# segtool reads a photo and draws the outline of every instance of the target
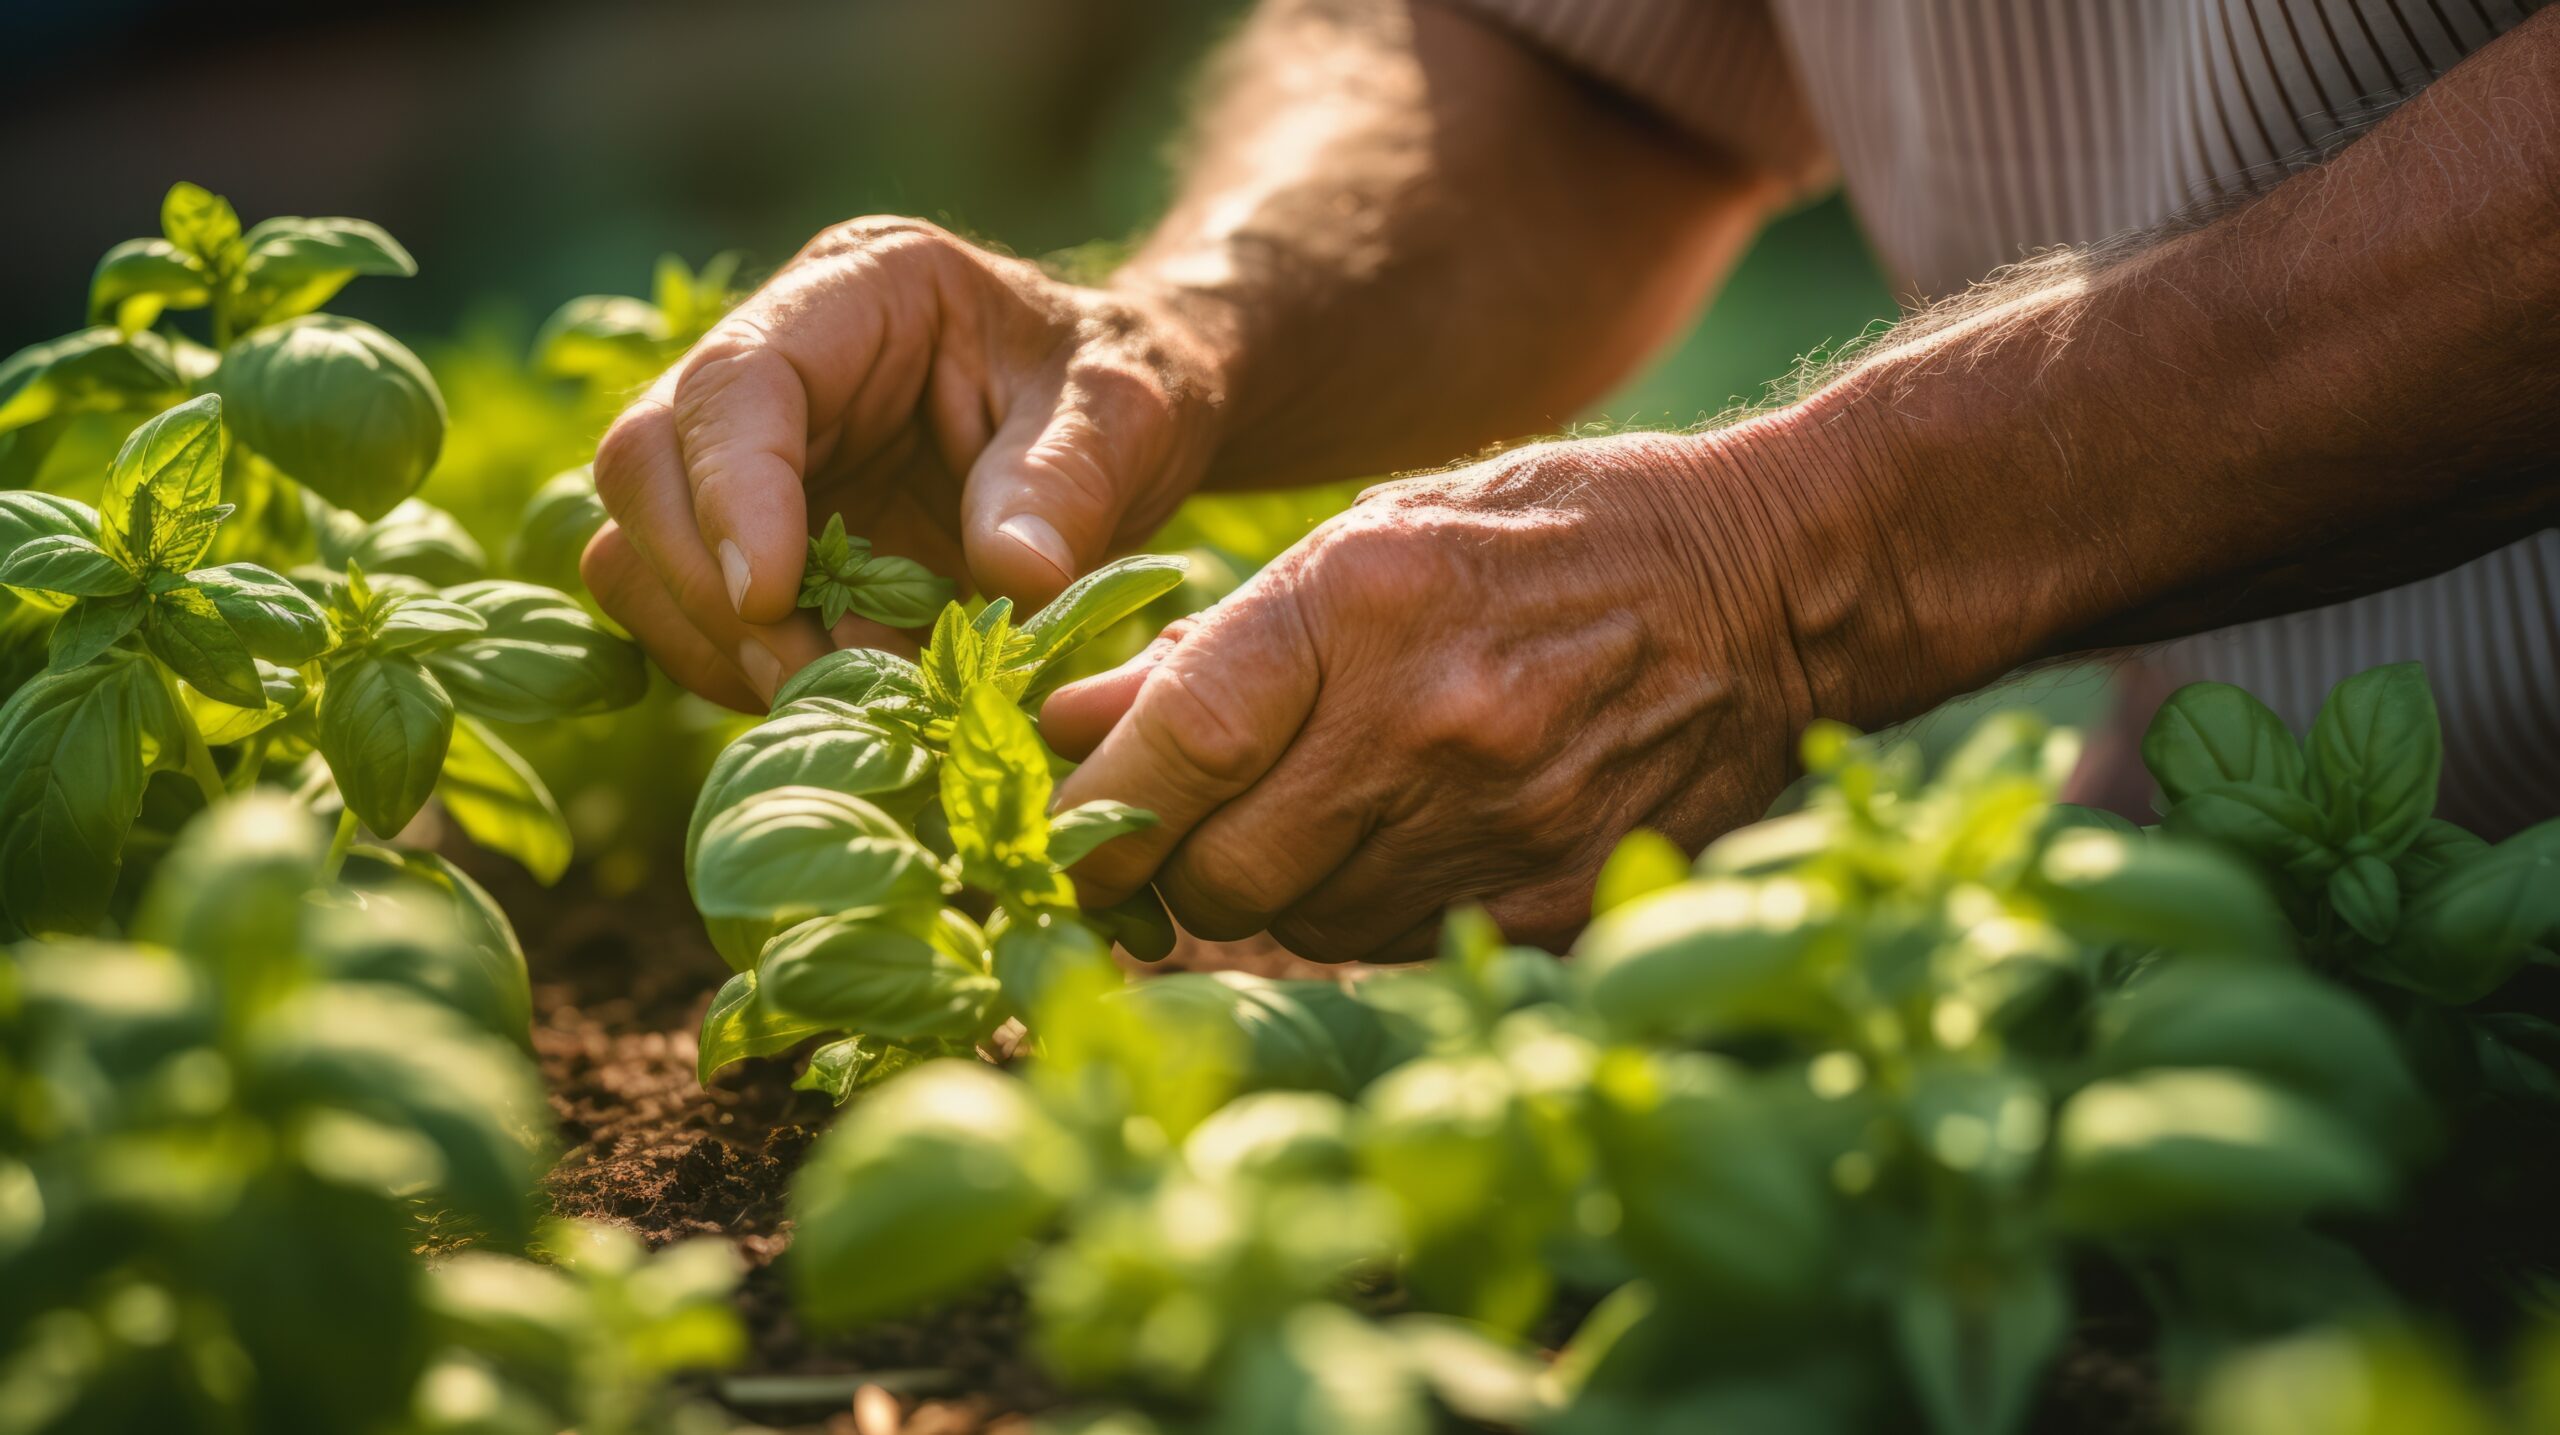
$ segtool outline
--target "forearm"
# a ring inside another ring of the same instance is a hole
[[[2560,423],[2560,17],[2548,12],[2485,48],[2329,162],[2295,176],[2246,209],[2118,260],[2052,264],[1989,304],[1879,350],[1800,404],[1707,442],[1711,464],[1762,454],[1753,471],[1783,475],[1766,500],[1814,513],[1812,545],[1840,559],[1790,594],[1815,709],[1870,723],[1898,716],[2031,658],[2087,646],[2159,638],[2389,585],[2452,565],[2551,513]],[[2308,581],[2323,558],[2333,581]]]
[[[1216,486],[1283,484],[1441,462],[1487,441],[1555,428],[1691,319],[1777,197],[1773,186],[1580,82],[1482,21],[1422,0],[1273,0],[1256,15],[1225,66],[1174,207],[1114,284],[1175,308],[1201,332],[1222,362],[1221,433],[1207,481]]]

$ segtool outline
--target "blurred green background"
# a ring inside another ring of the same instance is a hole
[[[422,342],[467,326],[526,334],[558,301],[583,292],[643,290],[655,255],[743,248],[752,272],[776,265],[827,222],[867,212],[918,213],[1027,255],[1134,232],[1161,205],[1197,65],[1245,8],[1235,0],[759,0],[755,3],[257,5],[223,13],[140,0],[37,5],[0,2],[0,144],[12,158],[14,212],[1,230],[0,353],[74,327],[91,264],[110,243],[150,230],[165,185],[186,177],[230,196],[244,214],[345,213],[379,219],[421,259],[417,281],[355,286],[339,307]],[[1623,422],[1686,423],[1753,396],[1804,352],[1850,336],[1893,307],[1842,206],[1831,200],[1773,227],[1703,326],[1599,410]]]

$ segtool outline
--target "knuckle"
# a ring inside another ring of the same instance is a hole
[[[663,404],[655,400],[644,400],[629,407],[610,424],[598,442],[593,466],[598,494],[610,511],[621,512],[641,487],[645,475],[665,441],[668,412]]]
[[[1472,766],[1514,773],[1538,769],[1554,748],[1552,715],[1547,706],[1531,696],[1535,685],[1495,658],[1470,655],[1447,658],[1415,695],[1405,717],[1421,749]]]
[[[1170,858],[1160,880],[1160,888],[1186,927],[1211,940],[1234,940],[1260,931],[1289,895],[1275,889],[1269,863],[1256,860],[1255,854],[1230,841],[1186,841]]]
[[[821,231],[802,251],[802,259],[819,260],[882,255],[898,251],[958,245],[959,241],[945,229],[924,220],[906,216],[874,215],[843,221]]]
[[[1448,563],[1424,530],[1394,514],[1354,512],[1321,527],[1307,547],[1300,574],[1305,587],[1326,604],[1360,620],[1413,610],[1446,589]]]
[[[1223,791],[1240,787],[1259,775],[1268,757],[1249,713],[1243,710],[1231,686],[1217,677],[1176,662],[1166,662],[1149,675],[1146,695],[1156,747],[1174,770],[1189,772],[1211,787]]]

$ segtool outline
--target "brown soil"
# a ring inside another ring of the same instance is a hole
[[[695,1080],[696,1031],[712,994],[728,974],[676,883],[614,899],[582,886],[578,875],[546,893],[504,864],[457,851],[515,918],[532,970],[536,1053],[557,1115],[564,1154],[545,1184],[558,1213],[618,1224],[656,1246],[696,1235],[729,1238],[747,1266],[739,1303],[751,1338],[749,1359],[705,1390],[752,1422],[796,1435],[1028,1435],[1032,1416],[1060,1400],[1023,1350],[1020,1292],[1002,1288],[911,1322],[875,1326],[850,1336],[821,1336],[800,1326],[776,1258],[789,1242],[786,1183],[831,1113],[824,1097],[791,1089],[797,1058],[752,1060],[726,1070],[706,1089]],[[2062,1358],[2033,1424],[2038,1429],[2132,1434],[2166,1428],[2155,1377],[2084,1334]],[[1184,944],[1165,968],[1228,968],[1289,977],[1338,973],[1266,944]]]

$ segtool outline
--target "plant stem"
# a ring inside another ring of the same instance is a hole
[[[244,747],[226,784],[229,791],[235,794],[245,791],[256,782],[271,744],[262,733]]]
[[[213,759],[209,749],[192,723],[187,722],[184,743],[187,769],[202,793],[208,807],[218,805],[226,799],[230,791]]]
[[[321,878],[324,883],[334,882],[338,878],[358,829],[358,821],[351,809],[342,807],[332,841],[325,859]]]

